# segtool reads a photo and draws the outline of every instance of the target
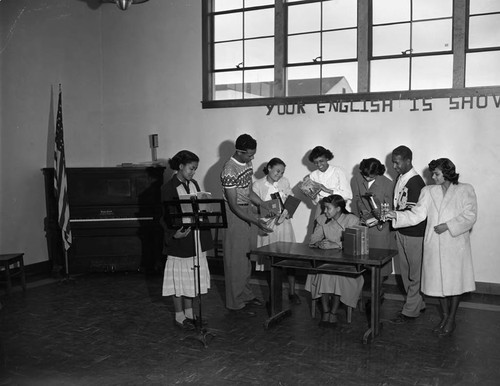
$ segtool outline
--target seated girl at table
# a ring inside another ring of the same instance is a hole
[[[310,292],[313,300],[321,297],[322,307],[322,315],[320,326],[324,327],[329,326],[334,327],[337,322],[337,312],[341,302],[350,307],[356,308],[357,304],[363,285],[364,281],[362,276],[354,277],[343,276],[334,274],[319,274],[309,274],[304,288]],[[350,213],[346,209],[346,201],[339,195],[333,195],[323,198],[324,212],[317,218],[316,225],[310,240],[309,246],[314,248],[327,249],[342,249],[342,233],[346,228],[359,224],[359,218]]]

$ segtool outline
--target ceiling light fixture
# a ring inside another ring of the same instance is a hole
[[[140,4],[145,2],[149,0],[102,0],[102,2],[107,3],[112,3],[116,4],[119,9],[124,11],[128,9],[130,5],[135,4]]]

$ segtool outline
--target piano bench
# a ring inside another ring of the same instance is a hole
[[[10,254],[0,254],[0,272],[4,271],[5,280],[0,280],[0,283],[6,283],[6,291],[9,296],[12,288],[12,277],[20,276],[23,291],[26,291],[26,282],[23,257],[24,253],[12,253]]]

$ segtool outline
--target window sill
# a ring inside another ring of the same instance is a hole
[[[241,107],[266,106],[273,105],[311,104],[337,102],[377,101],[384,100],[397,100],[430,99],[447,98],[460,97],[495,96],[500,96],[500,86],[492,86],[490,87],[485,87],[423,90],[381,92],[365,93],[340,94],[316,96],[272,97],[274,98],[259,98],[240,100],[241,99],[209,101],[202,101],[202,109],[218,108]]]

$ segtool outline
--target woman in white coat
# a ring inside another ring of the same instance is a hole
[[[427,218],[427,223],[424,240],[424,247],[422,268],[421,291],[426,295],[439,298],[442,314],[441,322],[432,330],[442,336],[448,336],[452,334],[456,326],[455,318],[459,303],[461,294],[475,290],[475,285],[470,242],[470,232],[476,220],[477,214],[477,202],[475,192],[472,186],[468,184],[458,183],[459,174],[456,173],[455,165],[448,158],[440,158],[429,163],[429,168],[436,185],[427,186],[422,189],[417,205],[409,211],[390,211],[387,217],[393,220],[392,224],[396,228],[409,226],[417,224]]]

